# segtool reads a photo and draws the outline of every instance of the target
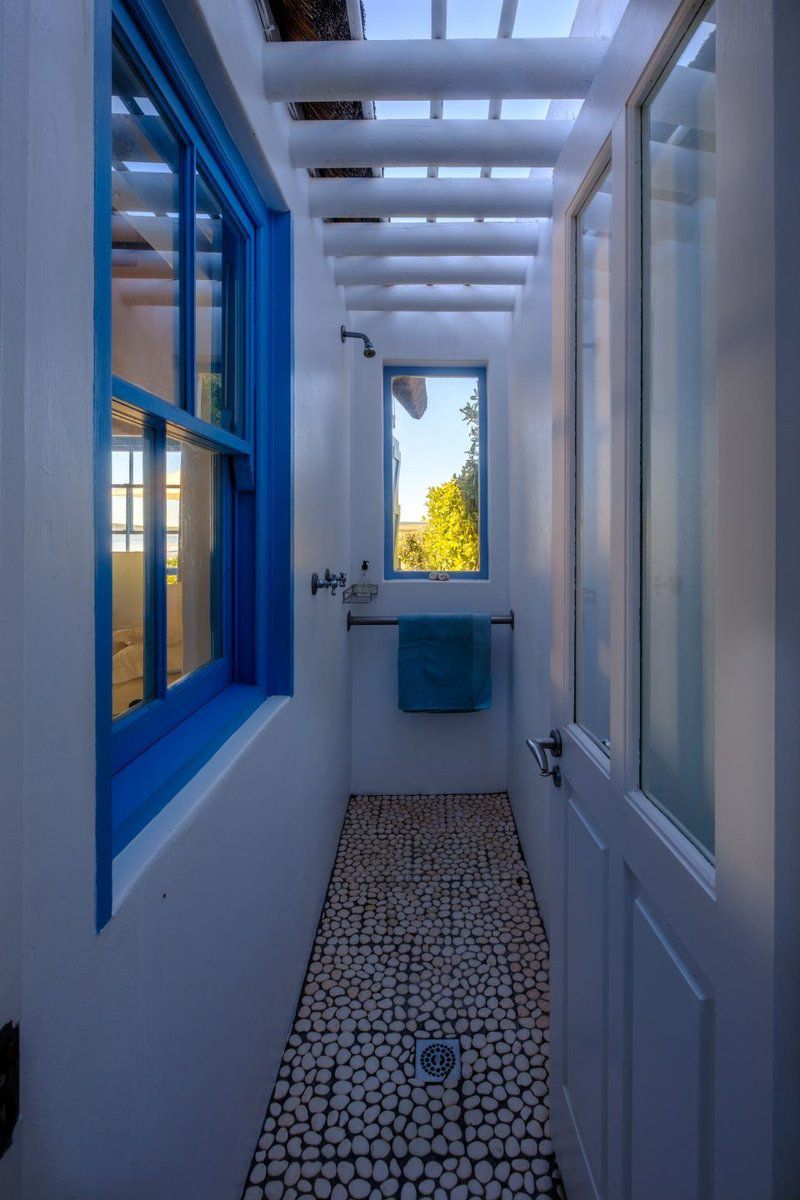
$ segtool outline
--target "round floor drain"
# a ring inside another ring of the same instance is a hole
[[[419,1057],[419,1062],[422,1069],[429,1078],[435,1080],[443,1080],[451,1074],[457,1065],[457,1060],[453,1049],[446,1042],[438,1041],[432,1041],[421,1050]]]

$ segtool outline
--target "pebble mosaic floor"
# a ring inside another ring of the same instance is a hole
[[[338,854],[298,1008],[242,1200],[292,1200],[305,1196],[327,1200],[416,1200],[417,1196],[445,1200],[564,1197],[548,1128],[548,948],[506,794],[415,796],[355,796],[350,799]],[[461,1047],[461,1077],[427,1084],[415,1077],[416,1038],[456,1038]]]

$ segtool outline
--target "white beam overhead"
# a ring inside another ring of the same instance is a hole
[[[368,99],[567,99],[585,99],[608,44],[600,38],[570,37],[562,38],[520,39],[515,38],[291,42],[266,42],[263,51],[265,93],[269,100],[290,102]]]
[[[325,225],[323,233],[325,254],[340,256],[405,256],[492,255],[529,256],[536,253],[538,246],[538,228],[535,222],[477,224],[467,221],[432,225],[413,223],[339,223]]]
[[[477,216],[523,218],[552,216],[552,183],[548,180],[510,179],[455,179],[447,178],[425,179],[322,179],[309,180],[310,212],[315,217],[454,217],[473,218]]]
[[[428,257],[370,257],[346,257],[337,261],[335,272],[336,283],[340,285],[391,284],[460,284],[513,285],[523,283],[529,260],[525,258],[509,257],[490,258],[486,257],[446,257],[439,259]]]
[[[574,124],[569,120],[403,120],[327,120],[293,122],[290,131],[291,164],[299,168],[406,166],[431,165],[553,167]]]
[[[348,310],[356,311],[513,311],[518,290],[513,287],[404,286],[392,287],[356,286],[345,288],[345,299]]]

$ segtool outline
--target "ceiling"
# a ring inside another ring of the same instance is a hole
[[[301,32],[301,40],[270,41],[264,48],[266,97],[288,104],[300,119],[291,123],[290,149],[293,166],[310,171],[310,213],[325,223],[324,242],[350,310],[509,311],[514,308],[530,257],[537,252],[539,221],[549,219],[552,209],[552,171],[604,54],[607,40],[588,36],[529,36],[571,22],[577,0],[449,0],[419,0],[409,0],[398,8],[395,0],[367,0],[366,14],[351,0],[346,5],[350,38]],[[363,38],[366,30],[419,35]],[[314,9],[314,0],[303,0],[301,7]]]

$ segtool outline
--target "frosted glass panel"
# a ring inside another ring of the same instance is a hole
[[[714,639],[716,491],[716,346],[715,282],[716,250],[715,154],[715,5],[703,11],[672,65],[647,102],[643,112],[644,399],[643,412],[642,713],[642,786],[646,793],[710,856],[714,850]]]
[[[610,310],[611,174],[609,170],[578,217],[576,249],[576,419],[577,453],[575,688],[576,719],[606,751],[610,744],[610,576],[611,436]]]

